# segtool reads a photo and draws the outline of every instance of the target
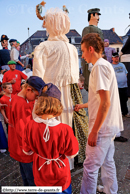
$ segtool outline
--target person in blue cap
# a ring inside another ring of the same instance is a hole
[[[12,60],[16,62],[16,69],[20,71],[23,71],[24,67],[24,64],[20,61],[19,56],[19,51],[17,49],[17,40],[15,39],[10,39],[9,44],[10,42],[11,48],[10,56],[11,60]]]
[[[8,41],[9,39],[7,35],[2,35],[1,38],[0,43],[1,41],[1,45],[3,49],[0,50],[0,71],[4,70],[5,72],[5,69],[9,70],[8,64],[7,64],[9,60],[10,62],[10,51],[8,49]]]
[[[62,186],[62,192],[56,192],[56,194],[66,193],[67,194],[71,194],[71,176],[69,164],[68,160],[66,156],[71,158],[75,157],[78,153],[79,148],[78,146],[78,142],[74,134],[72,129],[69,125],[62,123],[55,118],[61,114],[63,110],[63,107],[61,103],[61,92],[56,86],[49,82],[46,89],[45,87],[39,97],[35,107],[35,112],[36,116],[35,119],[27,123],[24,131],[23,142],[23,151],[27,156],[34,153],[33,162],[33,170],[34,178],[36,186]],[[54,192],[48,192],[51,194]]]
[[[24,186],[34,186],[34,180],[32,171],[32,167],[33,155],[29,156],[25,155],[22,150],[22,136],[24,132],[24,128],[27,121],[31,119],[32,112],[32,108],[33,108],[29,102],[31,102],[38,98],[41,88],[45,87],[45,82],[40,78],[36,76],[31,76],[26,82],[26,83],[21,91],[16,95],[12,98],[11,105],[9,124],[8,133],[8,144],[10,155],[13,158],[18,161],[20,166],[20,170],[22,177]]]

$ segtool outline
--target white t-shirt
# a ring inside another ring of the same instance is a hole
[[[3,78],[3,74],[0,74],[0,82],[2,83]]]
[[[126,75],[128,72],[124,64],[122,63],[117,63],[119,64],[114,65],[116,64],[112,64],[112,65],[114,69],[117,80],[118,86],[118,88],[123,88],[128,87],[127,84],[127,75]]]
[[[22,71],[27,77],[28,75],[28,79],[31,75],[32,77],[32,71],[28,68]]]
[[[101,90],[110,91],[110,100],[111,104],[106,118],[99,131],[98,135],[103,136],[112,136],[116,135],[119,131],[123,131],[124,130],[123,127],[122,117],[120,105],[118,90],[117,82],[114,70],[111,64],[107,61],[102,58],[99,58],[93,67],[90,75],[89,82],[89,97],[88,102],[89,122],[89,133],[90,133],[95,122],[99,106],[100,102],[100,95],[99,97],[98,91]]]

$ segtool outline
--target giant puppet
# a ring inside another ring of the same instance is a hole
[[[1,38],[0,42],[1,42],[2,49],[0,51],[0,70],[4,70],[5,69],[9,70],[8,64],[7,64],[9,60],[10,62],[10,51],[8,49],[8,43],[9,37],[8,39],[7,35],[2,35]]]
[[[75,135],[78,140],[79,144],[79,149],[78,162],[81,163],[85,160],[85,149],[87,140],[88,128],[88,121],[85,110],[83,109],[77,113],[77,112],[73,111],[73,106],[74,106],[82,101],[82,97],[78,86],[79,72],[78,55],[76,47],[69,43],[69,41],[66,35],[70,29],[70,20],[67,13],[58,8],[50,8],[42,18],[41,13],[41,7],[45,5],[45,2],[43,2],[36,6],[36,11],[37,17],[43,21],[43,26],[46,30],[49,35],[48,40],[41,43],[36,47],[34,52],[33,69],[33,74],[40,77],[47,83],[52,83],[56,85],[60,89],[61,93],[61,102],[63,106],[63,110],[62,114],[58,118],[59,122],[65,123],[72,127],[72,117],[73,119],[74,127],[75,131]],[[71,162],[70,168],[73,169],[73,162]]]
[[[100,13],[100,9],[96,8],[92,8],[94,9],[90,9],[86,12],[88,12],[88,18],[89,26],[85,27],[82,32],[82,37],[86,35],[86,34],[93,33],[98,33],[103,41],[104,37],[103,39],[103,33],[101,29],[99,27],[98,29],[99,15],[101,15]],[[89,70],[89,65],[83,58],[82,62],[82,66],[83,76],[85,77],[84,86],[85,89],[88,90],[89,80],[90,71]]]

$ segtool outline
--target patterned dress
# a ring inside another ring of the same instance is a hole
[[[87,140],[88,134],[88,117],[86,115],[86,111],[83,109],[81,109],[77,112],[73,111],[73,117],[74,125],[75,135],[77,139],[79,144],[79,148],[78,161],[79,163],[83,163],[85,158],[85,153]],[[78,84],[73,84],[69,85],[71,86],[71,94],[73,102],[73,105],[84,103],[82,101],[82,96],[80,90],[78,86]]]

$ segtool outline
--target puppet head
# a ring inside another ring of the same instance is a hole
[[[7,48],[8,46],[8,41],[9,39],[6,35],[2,35],[1,38],[0,43],[1,41],[1,45],[3,48]]]
[[[104,39],[104,47],[108,47],[109,45],[109,40],[108,39]]]
[[[96,8],[92,8],[94,9],[90,9],[86,12],[88,12],[88,19],[89,25],[93,25],[97,26],[99,21],[99,15],[102,15],[98,12],[100,12],[100,9]]]
[[[70,28],[70,20],[67,13],[62,10],[58,8],[52,8],[48,10],[47,10],[46,14],[42,18],[40,17],[37,18],[41,19],[39,18],[43,19],[43,28],[46,28],[47,33],[48,31],[49,37],[49,41],[51,38],[51,40],[55,39],[60,40],[64,40],[68,42],[68,38],[64,35],[67,34],[69,32]]]

